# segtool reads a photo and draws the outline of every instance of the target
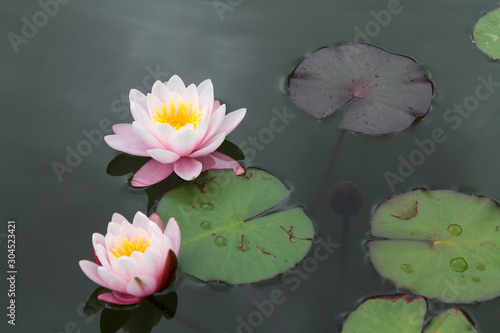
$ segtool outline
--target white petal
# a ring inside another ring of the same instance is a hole
[[[186,89],[183,93],[182,96],[182,100],[188,103],[188,108],[191,103],[193,108],[197,106],[198,106],[198,91],[195,85],[191,83]]]
[[[132,124],[134,132],[137,136],[139,138],[151,149],[158,148],[163,148],[163,146],[159,140],[151,133],[146,130],[141,124],[137,122],[133,122]]]
[[[185,88],[184,82],[180,78],[179,76],[175,75],[169,79],[167,83],[167,87],[170,92],[176,91],[177,93],[181,94],[184,92]]]
[[[149,276],[141,275],[133,278],[128,284],[126,290],[129,294],[140,297],[152,295],[156,290],[157,282],[155,278]]]
[[[185,156],[190,154],[193,150],[195,146],[195,141],[196,139],[194,127],[192,124],[187,124],[179,130],[178,134],[172,141],[172,151],[176,153],[181,156]]]
[[[169,97],[169,91],[166,86],[165,84],[160,81],[156,81],[153,86],[152,89],[152,94],[156,96],[160,101],[166,105],[168,103]]]
[[[178,154],[168,150],[162,149],[152,149],[147,151],[147,152],[151,157],[160,162],[163,163],[167,164],[176,162],[180,157]]]

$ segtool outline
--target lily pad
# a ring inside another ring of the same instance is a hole
[[[186,272],[204,281],[223,281],[234,284],[254,282],[270,278],[291,268],[306,255],[311,246],[314,235],[313,224],[300,207],[265,215],[264,212],[277,205],[289,196],[289,192],[281,181],[265,171],[248,168],[244,175],[237,176],[230,170],[210,170],[200,175],[195,181],[181,185],[166,194],[159,203],[157,212],[165,222],[171,217],[175,217],[180,225],[182,239],[178,265]]]
[[[395,297],[384,297],[368,299],[364,302],[354,311],[348,316],[342,330],[342,333],[378,333],[382,332],[387,333],[421,333],[422,328],[426,311],[426,303],[424,298],[420,297],[410,300],[403,296],[397,296]]]
[[[424,331],[424,333],[470,333],[474,332],[477,333],[477,331],[469,320],[461,310],[457,308],[453,308],[443,312],[431,321],[431,322]]]
[[[494,59],[500,59],[500,9],[496,9],[488,13],[479,19],[474,28],[473,35],[475,44],[480,50]]]
[[[378,333],[382,332],[387,333],[418,333],[422,332],[425,316],[427,306],[424,298],[418,297],[411,299],[407,296],[394,296],[392,297],[381,297],[369,299],[364,302],[354,311],[348,316],[342,330],[342,333]],[[477,332],[474,327],[462,311],[456,307],[443,312],[432,320],[428,326],[423,331],[423,333],[468,333]]]
[[[426,190],[417,190],[394,197],[377,208],[372,216],[371,235],[385,239],[370,241],[368,244],[371,260],[376,270],[385,278],[393,281],[396,286],[407,289],[416,294],[450,303],[468,303],[491,299],[500,295],[500,211],[496,203],[489,198],[472,196],[449,190],[430,191]]]
[[[292,101],[302,110],[317,119],[321,119],[330,115],[347,103],[351,102],[341,124],[341,128],[356,132],[371,135],[379,135],[401,131],[409,126],[416,118],[424,116],[429,109],[432,96],[432,85],[415,62],[409,58],[389,53],[377,47],[363,44],[352,44],[320,49],[309,56],[298,66],[291,76],[289,84]]]

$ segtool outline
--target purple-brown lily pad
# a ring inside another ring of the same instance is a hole
[[[424,116],[429,109],[432,96],[432,86],[430,82],[424,75],[417,63],[406,57],[389,53],[377,47],[364,44],[352,44],[323,48],[313,53],[302,61],[291,76],[289,84],[292,101],[302,110],[317,119],[322,119],[330,115],[346,104],[352,101],[341,123],[341,127],[348,130],[369,135],[381,135],[400,131],[406,128],[417,118]]]

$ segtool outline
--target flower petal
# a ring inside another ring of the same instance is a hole
[[[185,90],[182,94],[181,97],[183,101],[187,102],[188,106],[191,102],[193,107],[194,107],[198,105],[198,91],[195,84],[190,84]]]
[[[195,133],[195,138],[196,136],[195,143],[195,147],[199,147],[200,144],[205,137],[206,134],[210,123],[210,118],[211,118],[209,114],[207,114],[207,108],[206,106],[202,109],[206,110],[201,114],[201,121],[199,125],[197,127]]]
[[[147,145],[149,146],[149,149],[159,148],[163,148],[163,146],[159,140],[151,133],[146,130],[141,124],[137,122],[133,122],[132,125],[134,132],[137,136],[139,138]]]
[[[189,157],[198,157],[206,155],[213,152],[221,145],[225,138],[225,133],[219,133],[206,142],[205,144],[189,155]]]
[[[226,113],[226,108],[224,104],[223,104],[212,114],[208,128],[207,133],[201,143],[201,145],[205,144],[210,138],[216,134],[218,130],[224,119],[225,111]]]
[[[198,88],[198,103],[200,107],[201,108],[206,105],[207,107],[207,111],[208,115],[211,115],[214,108],[214,91],[212,81],[208,79],[199,84]]]
[[[80,267],[85,275],[94,282],[99,285],[104,286],[104,282],[98,273],[98,269],[100,266],[95,263],[88,260],[81,260],[79,263]]]
[[[232,112],[226,115],[222,123],[217,131],[217,133],[225,133],[225,135],[227,135],[232,132],[235,127],[242,121],[245,116],[246,112],[246,108],[242,108]]]
[[[99,276],[103,282],[102,286],[103,286],[114,291],[125,292],[126,292],[127,282],[121,277],[115,273],[103,267],[98,267],[97,272]]]
[[[105,293],[98,295],[98,300],[104,302],[120,305],[130,305],[135,304],[143,300],[145,298],[143,297],[138,297],[131,295],[123,293],[115,292],[111,292],[109,293]]]
[[[158,285],[157,291],[161,291],[167,287],[171,282],[173,278],[178,265],[177,257],[173,251],[169,249],[165,262],[163,274],[161,279]]]
[[[147,230],[149,226],[150,221],[148,217],[143,213],[139,211],[134,216],[132,224],[137,228],[141,228],[145,230]]]
[[[161,279],[164,267],[163,268],[164,260],[160,252],[155,249],[151,247],[148,247],[144,254],[142,265],[142,274],[152,277],[156,279],[157,283],[159,283]]]
[[[111,222],[114,222],[114,224],[121,225],[123,221],[128,221],[124,216],[118,213],[114,213],[112,216]],[[117,233],[115,232],[111,232],[110,227],[110,225],[108,225],[108,229],[107,232],[110,233],[110,232],[116,235]]]
[[[175,75],[169,79],[167,83],[167,87],[171,93],[172,92],[174,91],[181,95],[184,92],[185,88],[184,82],[182,80],[179,76]]]
[[[171,143],[176,136],[177,136],[179,132],[167,123],[156,123],[155,126],[156,137],[159,139],[162,144],[164,148],[171,151],[172,149]]]
[[[176,219],[172,217],[169,220],[164,233],[171,241],[172,243],[172,249],[174,252],[177,257],[179,252],[181,241],[181,235],[180,228]]]
[[[149,216],[149,220],[153,222],[159,227],[162,232],[164,231],[165,227],[161,218],[159,214],[155,213],[154,213]]]
[[[166,86],[165,84],[158,80],[154,84],[152,88],[152,94],[156,96],[160,101],[166,105],[168,103],[169,91]]]
[[[134,102],[134,103],[131,104],[131,112],[135,121],[139,123],[144,126],[146,130],[150,131],[155,128],[154,127],[154,122],[151,117],[149,113],[138,104]]]
[[[133,103],[137,103],[140,106],[145,110],[147,110],[147,102],[146,97],[143,93],[136,89],[131,89],[129,95],[129,101],[132,106]]]
[[[177,161],[180,157],[178,154],[168,150],[162,149],[151,149],[147,151],[150,156],[159,162],[166,164],[173,163]]]
[[[145,164],[137,171],[132,180],[131,185],[135,187],[142,187],[151,185],[159,182],[163,180],[169,176],[173,172],[174,168],[173,164],[164,164],[152,159]]]
[[[196,139],[194,128],[193,124],[187,124],[179,130],[178,135],[173,139],[171,143],[172,147],[172,151],[176,153],[181,156],[185,156],[190,154],[193,150],[195,145]]]
[[[105,245],[98,244],[96,248],[94,250],[94,255],[96,259],[96,263],[99,265],[104,267],[108,269],[111,269],[111,265],[109,259],[109,253]]]
[[[157,290],[157,286],[158,284],[156,280],[152,277],[143,275],[139,275],[130,280],[126,288],[127,293],[139,297],[143,297],[151,295]]]
[[[142,140],[135,136],[125,135],[108,135],[103,138],[109,146],[116,150],[124,152],[132,155],[141,156],[150,156],[146,151],[152,148],[145,144]]]
[[[117,274],[126,281],[130,281],[133,277],[141,273],[142,269],[141,267],[142,265],[138,262],[125,255],[118,258],[113,265],[114,271]]]
[[[183,157],[174,163],[174,170],[177,175],[181,178],[185,180],[192,180],[199,176],[201,172],[202,168],[202,163],[193,158]]]
[[[119,123],[121,124],[116,124],[112,126],[112,128],[115,134],[120,135],[126,135],[135,136],[134,131],[133,133],[132,125],[127,123]]]
[[[243,174],[245,171],[237,162],[228,156],[216,151],[211,154],[195,158],[202,163],[202,172],[211,169],[232,169],[235,174],[238,175]]]
[[[150,116],[152,116],[157,115],[159,111],[160,113],[162,110],[162,104],[160,100],[157,96],[154,95],[149,93],[146,97],[148,106],[146,110],[147,110]]]
[[[219,100],[214,100],[213,108],[212,111],[214,111],[218,109],[221,105]]]

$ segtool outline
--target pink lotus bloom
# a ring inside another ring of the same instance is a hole
[[[132,89],[129,96],[132,115],[135,121],[131,124],[117,124],[113,126],[115,135],[106,136],[105,141],[114,149],[130,154],[140,156],[149,156],[154,158],[145,164],[135,175],[132,181],[132,185],[138,187],[151,185],[164,179],[174,172],[184,180],[193,180],[203,171],[210,169],[232,169],[238,175],[245,171],[236,161],[225,155],[215,151],[222,143],[227,135],[241,122],[245,115],[246,109],[239,109],[226,115],[226,107],[215,101],[212,82],[208,79],[196,86],[192,84],[185,88],[183,81],[174,74],[166,84],[156,80],[152,88],[152,92],[146,96],[137,90]]]
[[[137,212],[131,225],[121,214],[115,213],[112,217],[112,221],[108,224],[107,235],[94,233],[92,239],[94,255],[96,263],[86,260],[79,261],[81,269],[94,282],[113,291],[98,295],[98,300],[116,304],[125,305],[138,303],[147,296],[164,289],[171,281],[177,267],[177,256],[179,251],[181,239],[180,230],[176,220],[172,217],[165,228],[161,219],[158,214],[152,214],[149,219],[144,213]]]

